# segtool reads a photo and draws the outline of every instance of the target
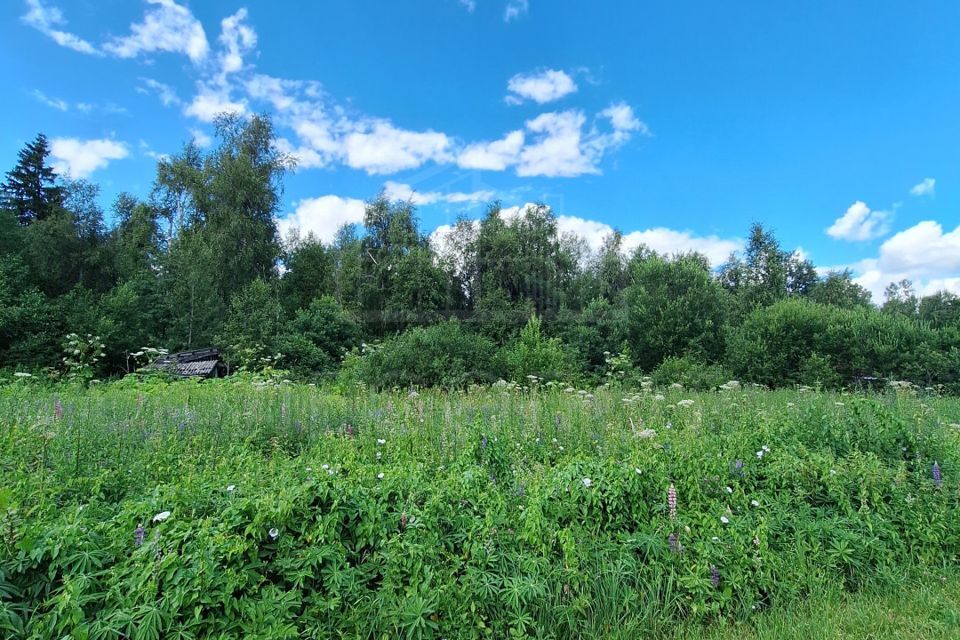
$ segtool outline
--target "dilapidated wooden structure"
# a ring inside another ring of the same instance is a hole
[[[228,371],[228,367],[220,358],[219,350],[215,348],[206,348],[170,354],[159,358],[151,364],[150,368],[163,370],[175,376],[185,378],[189,377],[208,378],[225,376]]]

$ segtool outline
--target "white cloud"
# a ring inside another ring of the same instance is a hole
[[[339,228],[345,224],[363,223],[365,204],[363,200],[327,195],[316,198],[309,198],[296,202],[296,211],[277,221],[281,237],[286,237],[290,231],[296,229],[303,235],[312,233],[321,241],[329,243],[334,239]]]
[[[713,266],[718,266],[724,262],[732,252],[741,251],[744,247],[744,241],[739,238],[724,238],[714,235],[699,236],[690,231],[680,231],[663,227],[626,232],[622,236],[622,249],[627,255],[642,244],[661,254],[671,255],[696,251],[705,255]],[[571,234],[583,239],[590,250],[595,252],[601,248],[605,239],[614,232],[614,228],[607,223],[570,215],[558,215],[556,219],[558,231],[562,235]],[[501,218],[511,224],[515,223],[526,210],[542,206],[534,203],[527,203],[521,206],[504,207],[500,211]],[[441,225],[430,236],[434,246],[441,247],[446,241],[446,236],[453,228],[449,225]],[[474,221],[474,225],[479,225],[479,221]]]
[[[213,141],[212,138],[199,128],[191,128],[190,130],[191,138],[196,145],[201,148],[206,148],[211,146]]]
[[[243,115],[247,113],[247,105],[245,100],[235,101],[230,98],[228,89],[212,86],[201,82],[198,86],[198,92],[194,97],[191,103],[187,105],[184,110],[185,115],[191,116],[205,122],[211,122],[221,113],[228,112]]]
[[[53,169],[59,173],[74,178],[86,178],[96,170],[106,167],[110,161],[126,158],[130,152],[124,143],[107,139],[81,140],[74,138],[55,138],[51,141],[50,154],[54,160]]]
[[[244,22],[247,16],[247,11],[244,7],[234,14],[222,20],[221,25],[222,31],[219,39],[225,50],[220,56],[221,71],[225,74],[237,72],[243,68],[243,57],[255,47],[257,40],[257,35],[253,28]]]
[[[472,169],[481,169],[499,171],[505,170],[509,166],[516,164],[519,158],[519,154],[525,140],[524,131],[518,130],[509,133],[502,139],[487,143],[483,142],[471,144],[464,148],[458,156],[457,163],[461,168]]]
[[[31,93],[33,97],[42,103],[50,107],[64,112],[69,109],[69,104],[65,101],[60,99],[48,97],[48,96],[39,90],[34,89]]]
[[[508,0],[505,10],[504,17],[504,22],[509,23],[526,15],[529,11],[529,0]]]
[[[209,51],[209,45],[202,25],[186,7],[179,5],[173,0],[147,0],[154,8],[147,11],[142,22],[130,24],[131,35],[115,38],[103,46],[107,51],[121,58],[134,58],[142,52],[147,53],[161,51],[186,54],[195,64],[205,59]]]
[[[287,138],[279,138],[275,141],[274,145],[277,150],[290,156],[296,161],[296,168],[317,168],[326,166],[326,162],[322,156],[314,150],[305,146],[295,147]]]
[[[182,102],[176,93],[175,89],[169,85],[150,78],[139,78],[143,86],[137,88],[137,92],[144,94],[149,94],[151,90],[159,97],[162,105],[166,107],[173,106],[180,106]]]
[[[426,205],[438,203],[460,204],[464,203],[475,204],[490,201],[494,198],[495,194],[492,190],[480,190],[468,193],[462,192],[417,192],[409,184],[387,181],[384,185],[384,194],[390,201],[409,201],[416,205]]]
[[[915,196],[934,195],[936,180],[928,177],[916,185],[911,188],[910,193]]]
[[[527,122],[525,127],[535,136],[535,142],[527,145],[521,150],[517,167],[517,175],[524,176],[570,177],[599,172],[595,165],[595,159],[582,145],[582,128],[585,122],[585,116],[578,109],[562,112],[545,113]]]
[[[353,168],[362,169],[369,174],[384,174],[419,167],[428,161],[445,162],[451,159],[450,151],[451,141],[445,134],[432,131],[420,132],[399,129],[386,120],[377,120],[370,123],[361,124],[359,130],[346,136],[342,143],[342,151],[347,165]]]
[[[614,133],[622,135],[628,132],[637,131],[642,135],[649,135],[650,133],[647,125],[635,117],[632,107],[622,101],[617,103],[612,104],[597,115],[609,119]]]
[[[863,201],[857,201],[847,209],[844,215],[835,220],[833,224],[825,231],[833,238],[850,241],[864,241],[876,238],[886,234],[889,230],[889,223],[890,213],[883,211],[872,211]]]
[[[469,13],[473,13],[476,8],[476,0],[459,0],[459,2]]]
[[[862,260],[853,264],[841,265],[833,269],[850,268],[857,276],[854,281],[872,293],[874,302],[883,302],[884,290],[889,283],[907,279],[913,281],[916,291],[923,296],[944,289],[960,294],[960,225],[952,231],[945,232],[939,222],[927,220],[919,223],[892,236],[883,242],[876,257]]]
[[[504,99],[510,104],[520,104],[525,100],[531,100],[539,104],[550,102],[561,98],[577,91],[578,87],[570,76],[562,70],[547,69],[527,74],[515,74],[508,82],[508,91],[513,95],[509,95]]]
[[[65,25],[66,22],[59,8],[53,7],[46,7],[38,0],[27,0],[28,12],[20,18],[26,23],[52,39],[59,45],[88,55],[102,55],[102,53],[91,44],[74,34],[53,28],[57,25]]]

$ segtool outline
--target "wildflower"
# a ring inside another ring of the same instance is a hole
[[[671,389],[681,390],[684,388],[682,384],[676,382],[669,385],[670,390]]]
[[[417,391],[413,390],[408,394],[408,398],[413,399],[418,398],[420,394]]]
[[[689,407],[693,405],[694,403],[695,402],[691,399],[685,399],[678,401],[677,406],[680,407]]]
[[[320,466],[323,470],[327,470],[331,467],[327,464],[324,464]]]
[[[636,433],[636,437],[643,439],[650,439],[656,437],[656,431],[650,428],[646,428]]]
[[[668,537],[668,541],[670,550],[675,553],[679,552],[679,546],[678,539],[675,533],[671,533]]]
[[[638,475],[642,474],[642,470],[639,468],[635,468],[635,471]]]
[[[753,500],[751,500],[751,506],[755,507],[759,507],[760,505],[759,501],[755,499]]]
[[[733,492],[733,491],[732,487],[728,486],[726,486],[725,489],[728,494],[732,494]]]
[[[29,378],[33,376],[29,373],[25,372],[16,372],[15,371],[14,376],[20,378]]]
[[[382,453],[379,451],[377,451],[376,454],[376,459],[379,460],[382,458]]]
[[[377,439],[377,444],[383,446],[381,445],[385,445],[386,441],[385,439],[379,438],[381,439]]]
[[[675,520],[677,516],[677,492],[675,486],[671,483],[668,489],[668,503],[670,518]]]
[[[381,480],[384,478],[385,474],[383,472],[379,472],[377,476],[378,479]]]
[[[236,486],[231,484],[226,487],[226,491],[228,492],[232,492],[234,491],[236,487],[234,487]]]
[[[730,520],[725,516],[721,516],[720,519],[720,521],[724,524],[729,524]]]
[[[941,470],[937,462],[935,461],[932,467],[932,477],[936,488],[940,488],[942,484],[942,479]]]
[[[720,542],[720,538],[716,536],[713,536],[711,539],[712,542]]]
[[[64,411],[63,406],[59,398],[56,398],[54,405],[54,417],[58,420],[62,418]]]
[[[718,588],[720,583],[720,577],[718,569],[715,565],[710,565],[710,581],[714,588]]]
[[[280,409],[281,417],[285,419],[287,415],[287,407],[285,403],[281,403]]]
[[[753,541],[754,545],[758,547],[760,546],[760,542],[759,538],[755,536],[753,539]]]
[[[279,530],[275,527],[270,529],[268,533],[270,538],[273,540],[277,539],[279,535]]]
[[[665,400],[665,396],[664,396],[661,394],[657,394],[654,396],[654,400],[658,401],[662,401]]]
[[[140,546],[144,543],[145,539],[146,532],[144,527],[142,523],[139,523],[135,530],[135,545]]]
[[[162,522],[169,518],[172,512],[169,511],[164,511],[156,514],[153,518],[153,522]]]
[[[582,479],[582,482],[585,487],[589,487],[592,485],[592,481],[590,478],[586,477]]]

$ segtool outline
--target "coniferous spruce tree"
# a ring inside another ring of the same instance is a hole
[[[18,153],[18,161],[16,166],[6,174],[6,180],[0,188],[0,198],[3,208],[13,211],[21,225],[27,225],[34,221],[44,219],[62,203],[63,195],[61,187],[55,184],[57,176],[51,167],[47,166],[46,161],[50,151],[46,136],[41,133]]]

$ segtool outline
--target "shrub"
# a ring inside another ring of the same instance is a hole
[[[491,361],[494,351],[494,345],[484,337],[464,331],[460,323],[456,319],[423,328],[413,328],[383,343],[355,361],[345,376],[355,376],[364,382],[376,388],[436,386],[452,388],[461,388],[473,383],[487,383],[496,379],[491,370]]]
[[[504,377],[514,382],[523,383],[528,381],[529,375],[544,380],[568,380],[578,373],[574,358],[558,338],[547,338],[542,335],[540,317],[531,316],[516,342],[501,349],[496,358],[499,370],[505,373]]]
[[[675,383],[681,383],[685,388],[697,390],[711,390],[731,380],[732,375],[719,364],[706,364],[690,357],[669,357],[662,362],[652,373],[651,377],[655,385],[663,387]]]

